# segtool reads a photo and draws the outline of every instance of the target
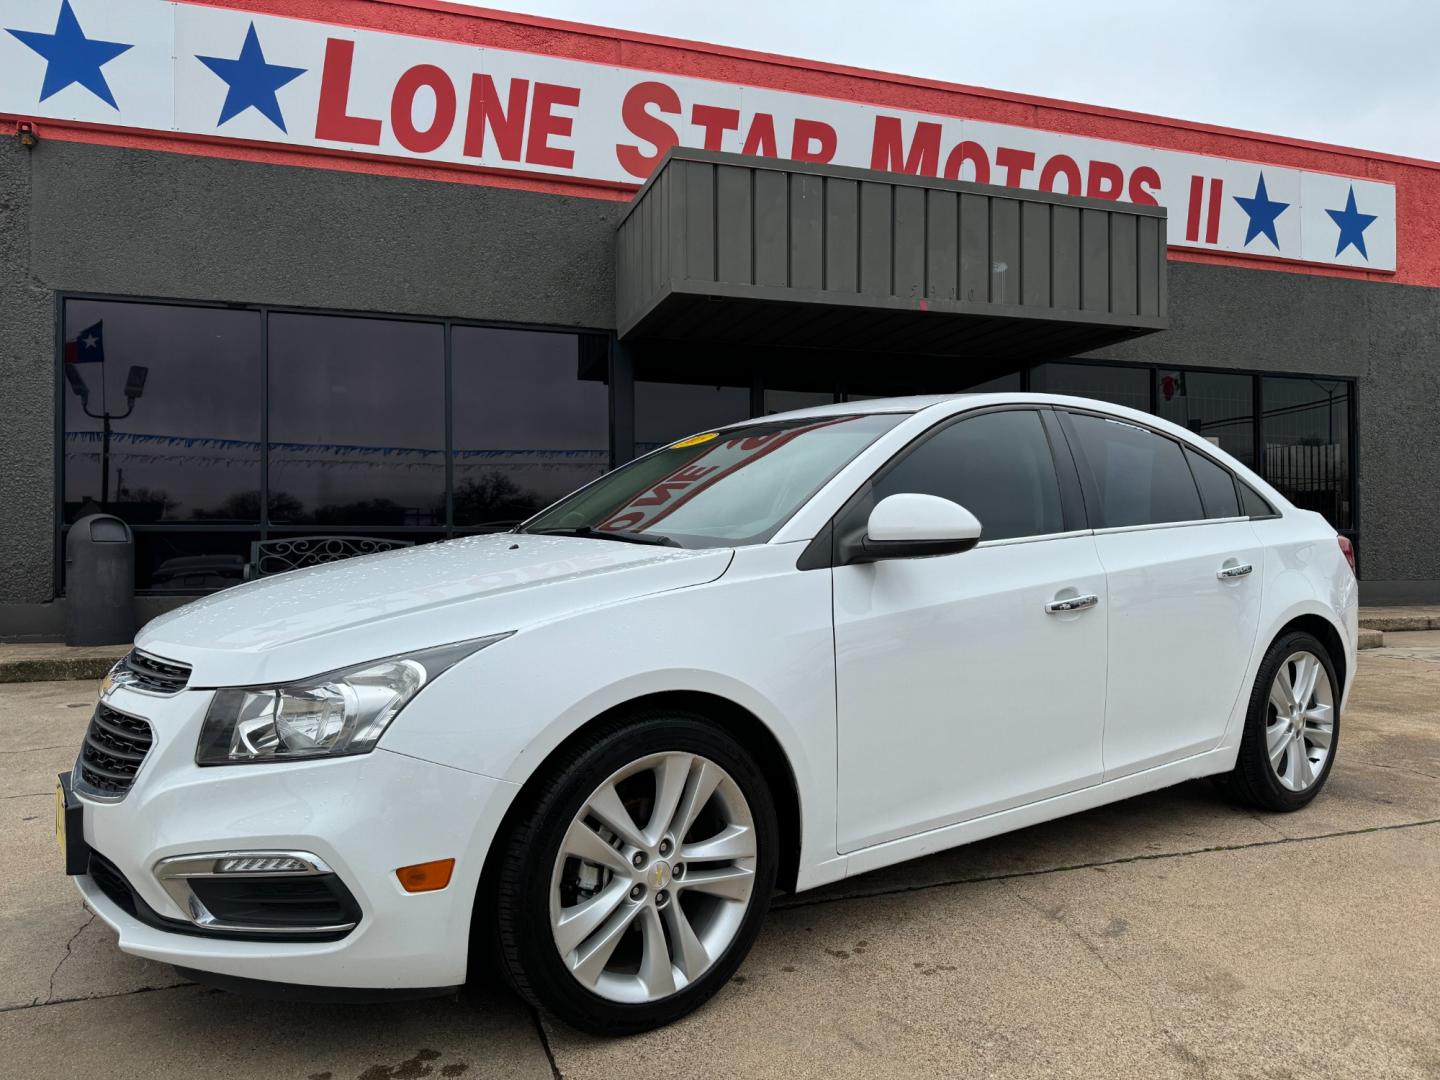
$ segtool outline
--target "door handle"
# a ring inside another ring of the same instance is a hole
[[[1246,563],[1234,565],[1224,566],[1217,571],[1216,575],[1219,580],[1223,581],[1241,578],[1250,575],[1253,571],[1253,564]]]
[[[1052,600],[1044,605],[1045,611],[1050,614],[1059,614],[1091,608],[1098,604],[1100,598],[1095,594],[1086,594],[1062,599]]]

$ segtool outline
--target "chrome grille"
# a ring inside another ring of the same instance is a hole
[[[175,694],[185,689],[191,673],[191,666],[162,659],[133,648],[122,662],[116,673],[116,681],[136,689],[157,694]]]
[[[130,789],[137,773],[152,745],[153,737],[150,725],[142,719],[121,713],[102,703],[97,706],[87,730],[76,770],[76,777],[85,791],[103,798],[120,798]]]

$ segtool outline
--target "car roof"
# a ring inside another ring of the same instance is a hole
[[[1093,410],[1139,421],[1157,427],[1168,428],[1174,426],[1153,414],[1097,399],[1055,394],[1007,391],[1003,392],[938,394],[869,399],[824,405],[751,418],[728,426],[737,427],[780,420],[893,413],[916,413],[933,409],[940,413],[997,404],[1061,405]]]

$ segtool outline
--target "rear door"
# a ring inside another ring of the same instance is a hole
[[[1062,414],[1080,471],[1098,556],[1106,571],[1110,609],[1104,753],[1105,779],[1112,779],[1211,749],[1220,741],[1243,682],[1257,633],[1263,584],[1264,552],[1247,517],[1242,515],[1232,474],[1209,456],[1149,428],[1108,416],[1075,411]]]
[[[1106,660],[1105,580],[1092,537],[1084,531],[1073,467],[1057,422],[1045,412],[1026,408],[972,413],[942,425],[905,450],[842,510],[835,527],[841,536],[862,530],[874,503],[890,495],[912,491],[947,498],[966,506],[982,523],[982,543],[964,554],[836,566],[833,571],[839,773],[838,840],[843,853],[1084,787],[1100,779]],[[1056,461],[1069,475],[1063,487]]]

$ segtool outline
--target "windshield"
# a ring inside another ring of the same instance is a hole
[[[768,540],[820,487],[877,438],[904,419],[904,414],[865,414],[760,422],[695,435],[660,449],[609,474],[536,516],[518,531],[576,535],[695,548],[755,544]]]

